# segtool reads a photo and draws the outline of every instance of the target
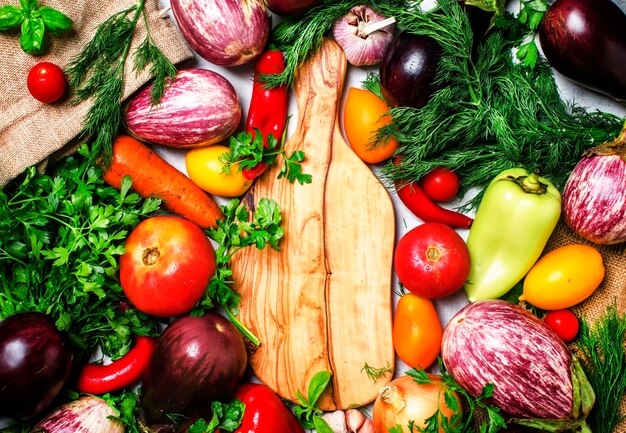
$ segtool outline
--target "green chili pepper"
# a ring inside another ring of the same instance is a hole
[[[559,219],[561,210],[561,195],[551,182],[535,173],[529,173],[522,168],[506,169],[495,177],[486,189],[469,232],[467,242],[471,260],[470,272],[464,287],[469,301],[498,298],[510,290],[524,277],[540,256]]]

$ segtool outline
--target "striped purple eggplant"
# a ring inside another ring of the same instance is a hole
[[[563,200],[565,221],[574,231],[587,240],[600,244],[616,244],[626,241],[626,128],[616,141],[588,150],[572,171],[564,189]]]
[[[264,0],[171,0],[171,6],[175,19],[182,34],[191,48],[199,55],[210,62],[219,65],[229,67],[249,63],[258,57],[263,51],[268,40],[270,29],[270,18]]]
[[[128,104],[125,120],[128,132],[139,140],[172,147],[183,148],[199,147],[217,143],[224,140],[233,133],[238,126],[242,115],[240,100],[232,84],[225,78],[216,72],[204,69],[185,69],[178,72],[173,83],[168,86],[158,106],[152,105],[151,86],[144,87]]]
[[[484,300],[466,306],[451,319],[444,331],[441,354],[445,367],[459,385],[475,396],[480,395],[486,384],[494,384],[494,390],[490,402],[512,418],[513,423],[541,429],[550,427],[577,428],[588,432],[585,420],[595,401],[595,396],[579,363],[556,334],[539,319],[521,307],[502,300]]]

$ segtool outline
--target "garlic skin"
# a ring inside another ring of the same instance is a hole
[[[366,419],[363,424],[358,431],[358,433],[375,433],[372,420],[370,419]]]
[[[108,418],[111,416],[118,416],[115,410],[111,407],[103,400],[99,398],[91,396],[84,396],[78,399],[60,406],[39,422],[30,433],[125,433],[125,426],[121,422]]]
[[[322,417],[326,422],[330,428],[334,433],[348,433],[346,422],[346,418],[343,410],[336,410],[336,411],[324,413]]]
[[[379,64],[386,49],[390,44],[393,38],[395,27],[395,19],[386,17],[373,11],[369,6],[361,5],[352,8],[350,12],[333,24],[332,32],[335,39],[343,49],[349,63],[355,66],[366,66]]]
[[[365,423],[366,419],[365,415],[358,409],[350,408],[345,411],[346,424],[347,428],[350,433],[357,433],[364,423]]]

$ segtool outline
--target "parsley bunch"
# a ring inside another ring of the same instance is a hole
[[[70,30],[73,24],[71,19],[56,9],[38,4],[37,0],[19,0],[20,6],[12,5],[7,5],[0,8],[0,31],[9,30],[19,26],[21,29],[20,44],[23,51],[32,55],[38,55],[44,53],[46,46],[46,31],[51,34],[58,34]]]
[[[225,163],[223,170],[228,175],[231,171],[231,167],[235,164],[239,164],[239,170],[250,169],[254,168],[258,163],[263,163],[269,166],[277,163],[277,158],[280,154],[283,158],[283,164],[277,178],[279,179],[285,176],[290,183],[297,181],[301,184],[308,184],[312,182],[312,175],[302,173],[302,169],[301,162],[305,160],[305,155],[303,151],[294,151],[291,155],[287,155],[284,147],[285,137],[282,137],[280,147],[278,141],[271,133],[267,135],[267,147],[264,146],[262,133],[255,127],[255,134],[243,132],[231,137],[229,142],[230,152],[224,153],[219,160]]]
[[[86,360],[99,346],[105,355],[115,359],[125,354],[133,343],[132,335],[148,335],[156,332],[156,324],[147,316],[132,309],[119,308],[126,299],[117,278],[117,259],[124,251],[123,246],[128,233],[144,218],[155,212],[160,207],[160,199],[145,200],[135,193],[130,193],[131,179],[124,179],[121,192],[103,182],[100,170],[88,162],[89,148],[83,144],[76,155],[65,159],[58,167],[54,176],[38,174],[34,168],[28,169],[22,181],[15,181],[0,191],[0,319],[20,312],[37,311],[49,315],[60,330],[67,332],[74,344],[80,349],[77,357]]]
[[[238,199],[234,199],[222,206],[223,218],[217,221],[217,227],[208,229],[207,233],[210,238],[219,244],[216,250],[216,272],[210,280],[208,289],[202,299],[191,314],[200,315],[206,310],[213,308],[216,304],[223,307],[230,320],[249,341],[257,346],[261,343],[258,338],[239,321],[236,316],[240,302],[240,295],[232,287],[233,282],[232,277],[233,273],[230,267],[230,261],[233,255],[242,248],[254,246],[261,251],[268,245],[272,248],[278,250],[280,240],[284,235],[284,229],[281,225],[282,217],[281,210],[276,202],[263,197],[256,206],[251,218],[250,212],[244,204]]]

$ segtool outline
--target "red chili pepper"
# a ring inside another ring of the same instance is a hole
[[[438,205],[429,198],[417,184],[408,184],[396,189],[398,196],[408,209],[424,222],[437,222],[445,224],[453,228],[458,228],[467,229],[471,227],[473,219],[461,213],[446,209]]]
[[[304,430],[295,415],[289,409],[276,393],[266,386],[258,383],[242,383],[237,389],[234,396],[244,403],[246,408],[244,414],[241,425],[234,433],[304,433]]]
[[[107,365],[91,364],[86,364],[80,372],[78,380],[78,391],[91,394],[102,394],[124,388],[137,382],[142,376],[149,362],[156,347],[157,339],[143,336],[138,336],[134,347],[123,357]]]
[[[242,171],[242,175],[243,175],[245,179],[252,180],[259,176],[267,169],[267,165],[266,163],[261,161],[251,168],[243,168]]]
[[[264,146],[268,149],[267,135],[271,133],[278,142],[277,146],[280,146],[288,115],[288,85],[278,86],[268,89],[260,79],[260,75],[280,73],[286,68],[282,52],[278,50],[267,50],[259,58],[255,66],[253,87],[246,125],[246,131],[255,135],[257,128],[262,135]],[[257,169],[243,169],[244,176],[248,179],[253,179],[263,173],[268,166]]]

